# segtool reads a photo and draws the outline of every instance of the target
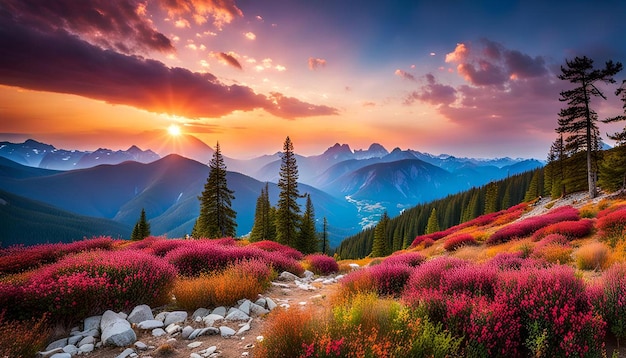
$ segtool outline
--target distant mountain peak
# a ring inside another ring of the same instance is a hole
[[[323,156],[331,156],[336,159],[336,158],[343,157],[350,157],[354,154],[348,144],[342,144],[336,143],[336,144],[326,150],[323,154]]]
[[[389,154],[389,153],[381,144],[377,143],[372,143],[367,150],[354,150],[355,158],[360,159],[381,158]]]

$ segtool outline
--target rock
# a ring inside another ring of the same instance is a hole
[[[212,312],[205,308],[198,308],[197,310],[193,312],[192,317],[194,320],[198,317],[204,317],[211,313]]]
[[[217,347],[216,346],[212,346],[208,348],[199,352],[198,353],[205,357],[207,357],[216,352],[217,351]]]
[[[60,347],[54,349],[46,351],[38,352],[38,357],[45,358],[51,357],[53,355],[57,353],[63,353],[63,349]]]
[[[345,275],[337,275],[335,278],[336,281],[338,281],[342,279]]]
[[[227,315],[225,319],[229,321],[246,321],[250,318],[247,314],[240,310],[235,308]]]
[[[213,326],[213,325],[215,322],[220,321],[224,319],[224,316],[216,314],[210,314],[206,316],[205,316],[203,320],[206,327]]]
[[[135,353],[134,349],[132,348],[128,348],[114,358],[126,358],[130,356]]]
[[[287,284],[275,282],[271,282],[271,285],[275,287],[278,287],[288,289],[289,287],[289,285]]]
[[[101,317],[103,316],[99,315],[97,316],[92,316],[84,319],[84,330],[82,331],[90,331],[94,329],[98,329],[100,327]]]
[[[257,342],[262,342],[264,340],[264,336],[260,336],[262,335],[256,337]]]
[[[173,311],[175,312],[170,312],[166,317],[164,321],[164,326],[169,326],[170,324],[177,323],[182,323],[186,320],[188,315],[186,311]]]
[[[250,315],[250,307],[252,303],[252,302],[248,300],[244,300],[242,304],[239,306],[239,310],[243,312],[247,315]]]
[[[158,328],[162,328],[164,326],[164,322],[163,322],[159,320],[151,319],[152,320],[147,320],[140,322],[137,324],[137,328],[146,330]]]
[[[128,315],[125,313],[123,312],[119,312],[117,313],[121,318],[126,319],[127,319]]]
[[[232,336],[236,333],[232,328],[225,326],[220,326],[219,328],[221,336],[225,338],[231,337]]]
[[[191,334],[193,333],[194,329],[194,328],[190,326],[187,326],[182,329],[181,335],[183,339],[188,339]]]
[[[202,342],[193,342],[187,345],[187,347],[191,349],[194,349],[200,347],[202,344]]]
[[[203,356],[197,353],[191,353],[190,356],[190,358],[203,358]]]
[[[236,333],[235,335],[240,335],[247,331],[249,331],[251,329],[250,324],[246,324],[240,328]]]
[[[49,358],[70,358],[72,357],[71,354],[64,352],[60,353],[56,353],[54,354]]]
[[[78,348],[74,345],[68,345],[63,348],[63,352],[68,353],[73,356],[77,354],[79,352]]]
[[[355,263],[352,263],[348,265],[352,270],[356,270],[360,268],[360,265]]]
[[[317,289],[313,286],[307,283],[306,283],[296,280],[295,283],[296,287],[300,289],[308,291],[314,290]]]
[[[68,337],[68,345],[74,345],[78,347],[81,346],[76,343],[80,342],[84,337],[81,335],[73,335],[75,336]]]
[[[299,277],[294,274],[291,273],[286,271],[284,271],[279,275],[278,279],[284,281],[294,281],[299,278]]]
[[[88,337],[84,337],[77,345],[77,347],[80,347],[86,344],[95,344],[95,338],[91,336],[86,336]]]
[[[83,333],[83,336],[91,336],[95,338],[96,337],[100,337],[100,329],[96,328],[92,329],[88,331],[84,331]]]
[[[221,306],[220,307],[216,307],[212,312],[212,314],[219,315],[223,317],[225,317],[227,312],[225,307]]]
[[[182,330],[182,329],[179,325],[175,324],[171,324],[166,327],[165,330],[168,334],[173,334]]]
[[[68,343],[68,338],[62,338],[51,343],[46,347],[45,351],[49,351],[54,349],[57,348],[61,348],[65,347]]]
[[[308,270],[305,270],[304,274],[304,278],[309,280],[313,278],[314,277],[314,273]]]
[[[192,333],[189,335],[187,339],[189,340],[193,340],[197,338],[202,333],[203,329],[201,329],[197,328],[199,329],[194,329]]]
[[[134,343],[135,348],[137,348],[139,350],[147,350],[148,348],[148,346],[144,343],[140,341],[138,341]]]
[[[93,351],[94,351],[95,347],[94,344],[86,344],[79,347],[79,353],[89,353]]]
[[[162,312],[158,313],[155,317],[156,321],[157,320],[165,321],[165,319],[169,312]]]
[[[324,280],[322,283],[325,285],[333,284],[337,282],[336,281],[335,279],[326,279],[328,280]]]
[[[220,333],[220,330],[218,328],[214,327],[209,327],[205,328],[206,331],[202,334],[205,335],[215,335]]]
[[[143,321],[150,320],[154,320],[154,316],[150,307],[144,304],[145,305],[140,305],[135,307],[128,316],[127,319],[130,323],[139,323]]]
[[[137,338],[135,333],[128,321],[112,311],[108,310],[103,314],[101,322],[102,338],[103,345],[112,345],[120,347],[127,346],[135,342]]]
[[[152,330],[152,336],[157,337],[163,336],[164,335],[168,333],[166,331],[161,328],[157,328]]]
[[[254,302],[255,304],[260,306],[264,308],[266,307],[266,299],[262,297],[258,299]]]
[[[257,315],[264,315],[268,313],[270,311],[257,304],[253,303],[250,306],[250,312]]]
[[[274,310],[277,306],[277,305],[271,298],[267,297],[266,299],[267,307],[270,311]]]

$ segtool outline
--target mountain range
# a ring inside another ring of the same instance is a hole
[[[0,190],[15,196],[5,202],[28,202],[31,209],[39,204],[65,213],[59,217],[75,215],[82,220],[104,220],[93,228],[108,227],[113,223],[120,224],[108,234],[127,238],[143,207],[146,211],[153,234],[179,238],[190,232],[199,211],[199,198],[210,169],[203,163],[174,154],[162,158],[151,150],[142,150],[134,146],[124,151],[101,149],[91,152],[57,149],[50,145],[31,140],[21,143],[0,142]],[[301,193],[310,193],[318,222],[325,216],[330,226],[331,245],[336,246],[341,240],[376,222],[385,209],[392,217],[407,208],[512,175],[537,168],[543,164],[539,161],[506,158],[494,159],[457,158],[449,155],[435,155],[396,148],[390,152],[375,142],[368,149],[353,151],[347,144],[336,144],[317,156],[297,156]],[[278,198],[277,180],[281,161],[281,153],[245,160],[224,157],[228,170],[228,185],[235,193],[233,208],[237,213],[238,235],[246,235],[252,228],[255,204],[265,182],[269,182],[270,200],[274,205]],[[195,138],[195,152],[205,157],[213,150]],[[32,238],[4,237],[5,233],[0,232],[1,242],[18,241],[34,242]],[[67,237],[60,235],[59,241],[78,239],[68,232]],[[63,226],[62,220],[54,219],[58,226]],[[1,219],[5,220],[6,213],[0,211]]]

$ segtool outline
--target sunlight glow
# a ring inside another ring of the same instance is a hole
[[[168,128],[168,133],[172,136],[179,136],[181,133],[181,127],[175,124],[171,124]]]

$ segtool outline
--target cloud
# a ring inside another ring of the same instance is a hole
[[[45,32],[52,32],[63,31],[71,33],[93,44],[125,53],[156,51],[163,52],[173,52],[174,48],[171,41],[164,35],[156,30],[146,14],[145,4],[135,0],[95,0],[85,1],[63,0],[6,0],[2,2],[3,12],[9,16],[13,16],[13,20]]]
[[[23,26],[0,14],[0,46],[4,54],[0,58],[0,83],[34,90],[73,94],[116,104],[128,105],[153,112],[184,116],[190,118],[212,118],[224,116],[235,111],[247,111],[262,109],[286,119],[292,119],[317,115],[331,115],[339,113],[334,108],[307,103],[278,93],[272,93],[269,97],[255,92],[247,86],[222,84],[213,74],[192,72],[184,68],[168,67],[161,62],[136,56],[117,53],[88,43],[65,31],[45,32]]]
[[[232,52],[227,53],[221,52],[217,53],[211,53],[212,56],[215,57],[223,63],[223,64],[232,66],[241,70],[243,69],[240,63],[237,59],[238,55]]]
[[[248,32],[244,34],[245,37],[250,40],[254,40],[256,39],[256,35],[255,34],[251,32]]]
[[[457,90],[451,86],[439,84],[433,74],[427,74],[425,78],[427,82],[425,85],[421,86],[419,90],[413,92],[408,95],[404,102],[406,104],[411,104],[417,100],[439,106],[441,105],[448,106],[454,103],[457,99]]]
[[[393,73],[398,76],[408,80],[415,81],[416,79],[413,75],[409,73],[399,69],[398,69]]]
[[[224,25],[231,23],[235,18],[242,17],[243,13],[235,4],[234,0],[156,0],[168,13],[170,17],[190,15],[197,24],[202,24],[207,21],[207,18],[212,18],[214,26],[221,30]]]
[[[308,66],[310,70],[316,70],[321,67],[325,67],[327,62],[325,59],[317,58],[310,57],[308,60]]]

